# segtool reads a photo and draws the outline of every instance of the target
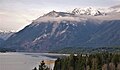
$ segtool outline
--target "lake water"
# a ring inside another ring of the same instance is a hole
[[[56,60],[56,58],[52,58],[44,56],[45,55],[49,55],[50,57],[50,54],[46,53],[19,53],[15,52],[17,53],[0,53],[0,70],[31,70],[35,67],[39,67],[38,66],[42,60]],[[51,69],[54,65],[54,64],[51,66],[50,65]]]

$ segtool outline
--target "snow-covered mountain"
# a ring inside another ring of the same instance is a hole
[[[91,7],[83,8],[75,8],[72,12],[73,14],[80,15],[91,15],[95,16],[106,15],[112,12],[113,13],[120,13],[120,5],[115,5],[117,6],[113,6],[109,8],[95,8]]]
[[[86,9],[75,9],[70,13],[64,12],[60,12],[52,11],[42,16],[41,16],[35,20],[29,25],[27,26],[22,30],[14,34],[9,38],[8,38],[2,46],[4,46],[8,48],[14,48],[18,50],[32,51],[32,52],[36,51],[37,52],[43,52],[48,51],[61,49],[67,47],[91,47],[110,46],[119,46],[120,44],[120,13],[118,12],[108,11],[108,8],[102,11],[98,9],[88,8]],[[107,10],[107,12],[105,11]]]
[[[74,21],[78,22],[82,21],[83,22],[90,19],[91,21],[91,19],[94,20],[104,21],[105,20],[119,20],[120,18],[120,13],[118,8],[117,10],[113,8],[99,8],[97,9],[89,7],[90,8],[77,8],[73,9],[73,11],[69,13],[67,12],[58,12],[54,11],[54,10],[42,16],[41,16],[32,22],[35,22],[33,23],[46,22],[59,22],[63,21],[61,22],[70,21]]]
[[[96,16],[101,15],[105,15],[105,12],[101,12],[100,10],[94,8],[88,7],[90,8],[75,8],[72,12],[73,14],[78,15],[89,15]]]
[[[39,22],[37,23],[42,22],[54,22],[57,21],[55,22],[65,21],[63,20],[68,21],[66,20],[70,21],[74,21],[78,19],[74,19],[77,17],[73,17],[75,16],[71,13],[63,12],[61,12],[52,11],[44,15],[33,21],[35,23]]]

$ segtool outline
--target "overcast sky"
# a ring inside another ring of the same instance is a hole
[[[68,11],[72,9],[78,7],[76,8],[81,7],[108,7],[120,4],[120,0],[0,0],[0,30],[7,31],[12,31],[10,30],[17,31],[18,31],[25,27],[27,25],[31,23],[32,21],[33,20],[46,13],[53,10],[60,11]]]

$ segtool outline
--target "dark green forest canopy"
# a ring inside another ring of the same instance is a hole
[[[105,52],[107,53],[100,53],[92,54],[86,55],[88,54],[85,55],[79,54],[76,56],[73,55],[75,54],[71,54],[69,57],[59,58],[55,61],[55,63],[54,70],[120,70],[120,53],[109,53]]]

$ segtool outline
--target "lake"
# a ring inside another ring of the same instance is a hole
[[[53,61],[57,59],[55,58],[47,57],[47,55],[50,56],[56,55],[55,56],[59,54],[55,54],[43,53],[24,53],[14,52],[16,53],[10,52],[12,53],[0,53],[0,70],[31,70],[35,67],[39,67],[38,66],[42,60],[53,60]],[[53,68],[54,64],[48,66],[51,68]]]

